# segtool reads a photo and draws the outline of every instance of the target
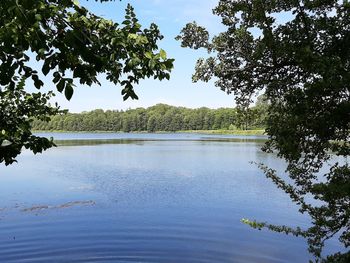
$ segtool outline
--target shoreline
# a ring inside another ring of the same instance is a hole
[[[31,132],[36,133],[120,133],[141,134],[147,133],[162,134],[182,133],[197,134],[203,134],[224,135],[234,135],[251,136],[255,136],[266,135],[265,130],[261,129],[258,129],[254,130],[191,130],[169,131],[155,131],[157,132],[139,131],[128,132],[118,131],[97,131],[99,130],[93,131],[76,131],[54,130],[34,130]]]

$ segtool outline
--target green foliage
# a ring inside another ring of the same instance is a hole
[[[231,123],[228,129],[231,130],[236,130],[236,126],[232,124]]]
[[[247,117],[253,113],[247,108],[257,94],[263,90],[267,104],[259,106],[267,109],[268,114],[261,117],[267,121],[267,132],[269,139],[264,151],[270,152],[274,151],[287,162],[287,173],[292,183],[288,183],[279,176],[276,171],[260,164],[267,177],[288,194],[294,202],[300,205],[300,212],[309,214],[313,225],[301,233],[308,239],[309,250],[319,262],[322,257],[321,251],[327,240],[337,235],[346,249],[350,247],[350,168],[346,158],[350,155],[349,127],[350,123],[350,5],[349,1],[302,1],[220,0],[213,12],[220,17],[227,30],[210,39],[208,31],[194,23],[188,24],[177,38],[184,47],[197,48],[203,47],[213,54],[210,58],[198,60],[193,80],[207,81],[215,76],[217,86],[228,93],[233,93],[240,108]],[[264,223],[251,226],[260,228],[265,227],[280,232],[288,232],[296,235],[301,232],[282,227],[272,226]],[[342,256],[345,260],[349,258],[348,252]],[[340,261],[341,253],[335,256]],[[333,161],[335,157],[342,161]]]
[[[40,79],[39,74],[28,65],[30,59],[27,53],[28,50],[36,55],[36,60],[42,62],[42,71],[43,75],[53,74],[52,79],[60,93],[64,91],[68,100],[72,97],[75,78],[82,84],[92,85],[100,82],[96,79],[98,74],[105,73],[108,80],[116,84],[120,84],[124,87],[122,91],[124,99],[137,97],[133,89],[133,84],[137,84],[140,79],[152,76],[156,79],[170,78],[169,72],[172,68],[173,59],[167,59],[166,54],[162,49],[158,54],[157,41],[163,38],[155,24],[151,25],[149,29],[142,30],[132,7],[128,5],[125,18],[121,25],[97,16],[70,0],[62,1],[46,1],[42,0],[22,1],[3,0],[0,10],[0,22],[2,26],[0,30],[0,39],[3,44],[1,52],[1,86],[14,85],[12,77],[19,74],[32,78],[36,87],[40,88],[44,84]],[[72,72],[73,78],[67,76],[68,72]]]
[[[11,164],[16,161],[15,158],[21,151],[23,147],[29,149],[35,153],[41,152],[55,145],[53,141],[46,138],[42,138],[32,135],[30,129],[34,118],[44,121],[48,121],[50,120],[49,116],[60,113],[58,107],[52,107],[47,101],[53,96],[53,92],[46,93],[28,93],[24,91],[25,77],[18,81],[13,89],[0,90],[0,162],[3,162],[7,165]]]
[[[69,101],[72,97],[77,82],[91,86],[93,83],[100,84],[96,76],[103,73],[108,80],[123,87],[121,92],[125,101],[127,98],[138,99],[133,87],[142,79],[151,77],[161,80],[170,78],[170,72],[173,66],[173,59],[168,59],[165,50],[158,49],[157,42],[163,38],[156,24],[151,24],[149,28],[143,29],[137,18],[131,5],[127,6],[125,19],[120,25],[112,21],[97,16],[79,5],[78,1],[68,0],[59,1],[55,0],[1,0],[0,10],[0,89],[3,93],[1,107],[12,103],[6,99],[23,96],[15,93],[17,80],[23,78],[27,80],[27,84],[32,85],[39,89],[44,86],[42,75],[48,76],[56,87],[57,91],[63,93]],[[19,142],[16,151],[7,152],[11,147],[2,148],[0,155],[1,163],[7,155],[13,158],[20,153]],[[10,123],[15,127],[20,127],[19,123],[14,123],[9,119],[4,119],[0,130],[10,127]],[[43,106],[41,99],[33,93],[32,96],[37,106]],[[33,58],[37,60],[36,65],[41,65],[41,74],[33,68]],[[34,113],[36,109],[35,106],[29,114],[17,116],[26,119]],[[47,115],[55,114],[55,111],[50,111],[48,106]],[[11,109],[20,114],[20,109]],[[8,160],[8,164],[14,160]],[[30,130],[28,126],[26,133]]]
[[[61,130],[68,131],[112,131],[135,132],[146,131],[150,132],[163,131],[208,130],[226,130],[232,127],[238,126],[238,121],[241,119],[234,108],[230,108],[210,109],[206,108],[192,109],[181,107],[176,107],[163,104],[159,104],[146,109],[142,108],[132,109],[125,111],[110,111],[96,110],[89,112],[85,112],[78,114],[73,114],[69,113],[65,115],[60,115],[52,117],[50,122],[39,120],[35,120],[32,125],[34,130],[52,130],[57,131]],[[260,121],[257,119],[250,119],[249,128],[257,128],[253,125]]]

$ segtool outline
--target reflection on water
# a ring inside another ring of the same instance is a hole
[[[36,205],[31,207],[25,208],[20,211],[24,212],[35,212],[44,210],[49,209],[60,209],[69,208],[74,206],[91,205],[95,205],[95,202],[91,200],[87,201],[73,201],[59,205],[54,206],[44,205]]]
[[[93,145],[112,144],[137,144],[142,145],[146,141],[142,140],[138,140],[118,139],[99,139],[95,140],[91,139],[83,139],[81,140],[55,140],[55,144],[58,146],[76,146]]]
[[[177,142],[186,141],[209,142],[236,142],[265,143],[267,136],[248,136],[226,135],[214,135],[190,133],[177,133],[173,134],[165,133],[156,134],[152,133],[37,133],[36,135],[47,137],[53,137],[57,146],[77,146],[90,145],[113,144],[136,144],[141,145],[147,142],[168,141]]]
[[[55,140],[55,144],[58,146],[78,146],[91,145],[114,144],[132,144],[143,145],[144,143],[151,142],[171,141],[176,142],[187,141],[187,142],[191,141],[202,142],[206,143],[207,142],[232,142],[259,143],[263,143],[267,140],[263,138],[213,138],[209,137],[207,138],[203,137],[198,139],[164,139],[82,139],[78,140],[74,139],[66,140]]]
[[[253,218],[270,223],[308,226],[308,218],[297,213],[297,209],[282,192],[269,182],[255,166],[250,165],[249,161],[262,161],[280,170],[284,169],[284,164],[273,157],[260,152],[263,137],[214,136],[198,135],[172,135],[84,134],[79,139],[78,135],[59,134],[55,136],[58,147],[36,157],[25,150],[18,163],[9,167],[0,167],[0,262],[210,262],[306,262],[309,257],[305,240],[264,231],[253,230],[239,222],[243,218]],[[25,210],[36,207],[65,208],[61,209],[43,209]],[[335,242],[332,249],[337,249]],[[64,145],[76,147],[60,147]]]
[[[250,136],[234,135],[221,135],[209,134],[187,133],[90,133],[86,132],[72,133],[57,133],[36,133],[36,135],[44,137],[52,137],[56,140],[108,140],[112,139],[141,140],[198,140],[205,139],[203,140],[214,139],[218,140],[233,139],[238,139],[242,141],[251,140],[259,140],[268,138],[262,135],[255,136],[249,135]]]

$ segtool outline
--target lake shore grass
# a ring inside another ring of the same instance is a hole
[[[265,135],[265,130],[263,129],[256,129],[252,130],[191,130],[179,131],[177,132],[186,133],[196,133],[209,134],[228,135],[253,135]]]
[[[171,132],[172,131],[160,131],[152,132],[156,134],[178,133],[186,133],[203,134],[230,135],[234,135],[251,136],[264,135],[266,130],[262,129],[256,129],[252,130],[183,130]],[[122,131],[97,131],[99,130],[93,131],[76,131],[54,130],[34,130],[31,132],[38,133],[91,133],[126,133]],[[147,131],[135,131],[133,132],[129,132],[132,133],[139,134],[146,133],[150,133]]]

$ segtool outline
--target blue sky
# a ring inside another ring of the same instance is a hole
[[[217,4],[218,0],[131,0],[115,1],[102,4],[93,0],[88,1],[84,0],[80,0],[80,3],[96,14],[112,20],[118,23],[122,21],[127,3],[131,3],[134,7],[141,24],[148,27],[150,23],[154,22],[159,25],[161,32],[166,38],[160,42],[159,46],[167,51],[168,56],[176,59],[175,63],[175,67],[171,75],[171,81],[166,81],[144,80],[136,88],[136,92],[139,96],[139,100],[129,100],[124,102],[120,93],[121,87],[105,81],[103,75],[99,78],[102,83],[101,87],[96,85],[91,87],[80,85],[75,89],[73,98],[69,101],[66,101],[63,95],[58,93],[55,99],[63,108],[68,109],[72,112],[78,112],[96,109],[122,109],[153,106],[158,103],[163,103],[194,108],[205,106],[210,108],[229,107],[234,107],[234,99],[232,95],[228,95],[215,86],[213,82],[209,83],[200,82],[195,84],[191,82],[191,78],[197,58],[207,55],[205,51],[197,51],[181,48],[180,43],[174,40],[175,36],[179,33],[181,29],[187,22],[196,21],[200,24],[206,26],[211,32],[216,33],[222,30],[220,19],[212,14],[212,9]]]

